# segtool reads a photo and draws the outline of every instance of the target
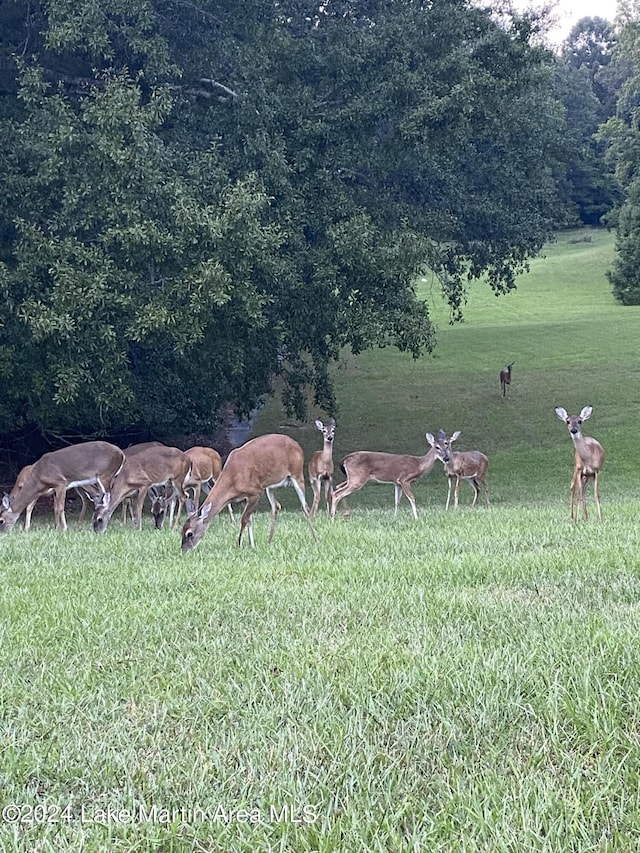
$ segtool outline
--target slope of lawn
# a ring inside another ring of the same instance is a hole
[[[192,853],[454,851],[628,852],[640,848],[640,575],[635,422],[638,414],[635,356],[639,313],[614,304],[603,276],[612,254],[612,238],[596,232],[591,244],[570,244],[564,234],[513,293],[501,300],[479,290],[471,295],[464,326],[448,327],[446,311],[427,281],[421,285],[442,327],[437,357],[413,363],[389,350],[346,359],[336,374],[340,405],[337,455],[359,447],[423,452],[425,429],[462,429],[461,448],[479,447],[489,454],[492,508],[444,512],[446,483],[437,468],[417,488],[420,517],[416,523],[406,502],[394,520],[392,486],[371,485],[352,497],[350,518],[316,518],[316,545],[289,489],[279,491],[284,507],[270,546],[268,513],[255,514],[256,548],[236,548],[237,527],[222,513],[195,552],[181,556],[177,531],[123,528],[116,518],[102,537],[71,519],[68,532],[58,535],[47,517],[37,517],[33,530],[0,536],[0,851]],[[609,454],[602,483],[605,523],[567,519],[572,450],[568,432],[552,411],[559,402],[571,411],[588,403],[595,407],[589,428]],[[284,426],[311,451],[320,446],[320,434],[309,424],[291,424],[271,399],[255,423],[256,434]],[[516,361],[510,398],[501,399],[497,372],[508,361]]]

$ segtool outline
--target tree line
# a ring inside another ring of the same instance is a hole
[[[436,347],[435,331],[426,306],[416,295],[416,278],[427,273],[443,291],[454,321],[461,316],[468,288],[481,279],[499,295],[513,288],[515,276],[560,226],[606,222],[618,228],[618,255],[611,279],[620,298],[633,302],[640,289],[633,257],[638,238],[636,221],[637,17],[630,7],[617,24],[585,18],[557,54],[546,46],[544,13],[517,13],[506,4],[481,9],[466,0],[321,0],[206,0],[188,5],[171,0],[58,0],[0,4],[0,151],[3,191],[0,195],[0,285],[4,307],[0,321],[0,437],[45,436],[49,442],[111,436],[129,428],[157,436],[214,430],[229,409],[245,416],[277,380],[290,413],[303,417],[308,399],[331,413],[337,408],[329,372],[345,347],[356,353],[377,346],[393,346],[416,357]]]

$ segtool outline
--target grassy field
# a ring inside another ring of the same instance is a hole
[[[361,448],[423,453],[425,431],[461,429],[460,449],[481,448],[490,458],[491,509],[444,511],[446,484],[440,465],[415,488],[421,516],[416,523],[406,502],[394,521],[392,486],[369,486],[350,498],[350,519],[317,517],[318,544],[314,545],[293,495],[280,492],[284,506],[273,543],[267,546],[268,514],[256,515],[256,548],[236,548],[237,526],[216,518],[200,548],[183,558],[175,531],[125,530],[115,521],[103,537],[73,526],[61,536],[41,517],[27,536],[18,530],[0,539],[1,786],[3,811],[0,851],[212,851],[345,851],[585,851],[640,850],[640,638],[637,630],[640,595],[638,457],[633,427],[638,419],[637,355],[640,312],[615,305],[603,275],[612,255],[612,237],[598,232],[590,244],[572,244],[563,235],[513,293],[501,300],[479,289],[468,303],[466,324],[452,327],[429,281],[422,285],[442,328],[437,356],[414,363],[389,350],[346,359],[336,374],[339,402],[336,456]],[[567,501],[573,454],[568,431],[552,411],[559,404],[574,412],[588,402],[595,410],[588,427],[608,451],[602,486],[605,521],[569,522]],[[273,399],[259,415],[255,433],[281,429],[295,436],[310,453],[322,444],[313,425],[289,423]],[[501,398],[497,372],[508,361],[516,361],[510,398]]]

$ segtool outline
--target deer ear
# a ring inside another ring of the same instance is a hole
[[[456,431],[451,435],[450,442],[456,441],[459,436],[460,436],[461,432],[462,431]]]
[[[315,420],[315,425],[318,430],[321,431],[325,428],[324,427],[323,422],[318,419]]]
[[[203,521],[207,519],[210,513],[211,509],[211,503],[204,503],[200,510],[199,518]]]
[[[197,507],[193,499],[188,498],[185,505],[188,517],[190,518],[197,513]]]
[[[580,417],[584,420],[588,419],[591,416],[593,409],[591,406],[587,406],[582,409]]]
[[[6,492],[3,496],[2,501],[2,507],[5,509],[10,509],[10,497]]]
[[[426,439],[429,444],[433,447],[435,443],[435,439],[433,435],[430,432],[426,433]]]
[[[330,427],[335,428],[336,426],[336,422],[334,418],[332,417],[330,420],[329,425]]]
[[[568,415],[566,411],[563,407],[556,407],[555,412],[558,418],[564,421],[566,421],[568,417]]]

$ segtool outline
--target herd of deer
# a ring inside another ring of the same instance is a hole
[[[81,520],[89,502],[93,503],[93,529],[103,533],[118,506],[131,513],[135,525],[141,529],[144,500],[150,496],[156,527],[161,527],[169,508],[169,526],[177,526],[184,507],[188,517],[182,529],[182,552],[195,548],[206,533],[209,524],[226,506],[233,518],[232,502],[244,502],[238,539],[240,545],[246,528],[253,547],[252,514],[264,492],[271,506],[270,542],[281,507],[273,491],[288,484],[295,489],[314,540],[316,536],[313,520],[318,511],[323,489],[329,516],[334,519],[339,503],[371,481],[395,485],[395,514],[403,492],[417,520],[416,500],[411,487],[415,480],[428,473],[439,459],[448,478],[446,509],[450,506],[452,488],[457,508],[461,481],[468,480],[474,489],[473,507],[482,488],[487,508],[490,500],[486,479],[489,459],[479,451],[452,451],[451,446],[461,434],[457,430],[448,437],[442,429],[435,435],[425,433],[430,448],[424,456],[364,451],[349,453],[340,465],[347,478],[333,489],[333,444],[336,426],[334,418],[326,424],[316,419],[315,426],[323,434],[323,448],[312,455],[307,468],[314,498],[310,509],[305,498],[304,453],[298,442],[283,434],[268,434],[255,438],[230,452],[224,466],[219,454],[210,447],[195,447],[185,451],[153,441],[123,449],[104,441],[85,442],[44,454],[38,461],[21,470],[10,494],[5,494],[0,505],[0,531],[11,531],[24,510],[26,531],[29,527],[34,504],[44,495],[53,495],[56,528],[66,530],[65,501],[67,490],[76,489],[82,500]],[[576,521],[580,502],[587,519],[585,488],[591,478],[600,521],[602,516],[597,478],[604,462],[604,451],[597,440],[582,435],[582,423],[593,414],[590,406],[571,417],[562,406],[555,409],[557,416],[567,424],[574,446],[574,470],[570,488],[570,517]],[[209,493],[200,507],[199,500],[202,488]]]

